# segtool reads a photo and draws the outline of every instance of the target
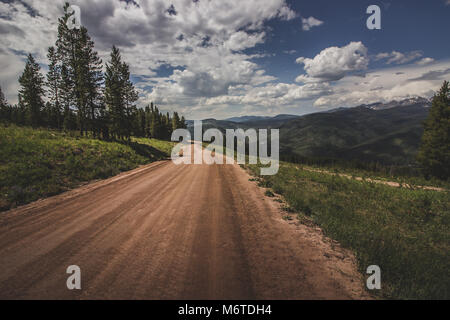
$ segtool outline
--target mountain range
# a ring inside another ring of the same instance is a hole
[[[431,101],[419,97],[404,100],[370,104],[351,108],[341,108],[328,111],[301,116],[289,115],[279,115],[275,117],[262,117],[248,116],[223,120],[207,119],[203,121],[203,129],[217,128],[223,132],[227,129],[247,129],[251,128],[260,129],[280,129],[280,154],[284,157],[292,157],[330,159],[338,159],[350,161],[355,160],[367,162],[379,162],[385,164],[408,165],[413,164],[419,147],[423,130],[422,124],[427,117]],[[193,132],[193,122],[188,120],[188,128]]]

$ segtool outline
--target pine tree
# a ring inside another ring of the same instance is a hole
[[[174,131],[180,128],[181,122],[179,116],[177,112],[174,112],[174,114],[172,120],[172,131]]]
[[[164,139],[164,132],[165,124],[163,115],[160,113],[159,109],[155,106],[154,105],[151,120],[151,124],[150,129],[151,133],[151,137],[157,139]]]
[[[95,137],[99,132],[98,127],[99,125],[97,120],[104,108],[102,93],[103,76],[102,69],[102,61],[99,57],[98,53],[94,50],[94,43],[89,36],[86,28],[82,27],[81,30],[81,46],[80,50],[81,60],[83,66],[81,70],[83,82],[81,85],[85,88],[87,108],[86,112],[88,113],[87,117],[89,120],[89,128]]]
[[[179,128],[183,129],[187,129],[187,126],[186,121],[184,116],[183,115],[180,121],[180,124]]]
[[[123,61],[121,71],[121,79],[123,82],[122,91],[123,89],[123,98],[125,109],[126,118],[125,127],[126,136],[129,138],[133,130],[133,120],[134,116],[137,112],[136,108],[135,103],[138,99],[138,94],[134,87],[134,86],[130,79],[130,75],[129,66]]]
[[[90,130],[96,134],[98,130],[96,128],[97,124],[96,119],[104,105],[103,104],[101,93],[101,86],[103,81],[102,66],[102,62],[94,48],[94,43],[91,39],[86,28],[74,29],[70,30],[67,26],[67,21],[71,16],[68,12],[69,5],[67,2],[64,8],[64,16],[59,19],[58,32],[58,37],[56,42],[57,54],[61,64],[66,68],[66,76],[65,89],[70,91],[65,94],[68,101],[64,104],[69,105],[69,110],[73,109],[76,111],[78,127],[82,135]]]
[[[72,107],[73,97],[72,82],[70,78],[68,70],[66,66],[62,64],[61,71],[61,78],[60,89],[59,87],[61,105],[63,110],[63,129],[67,131],[76,130],[76,118],[73,112]]]
[[[58,129],[62,129],[62,121],[61,116],[62,112],[61,108],[60,97],[61,77],[61,68],[57,54],[56,50],[53,46],[48,49],[48,54],[47,56],[50,62],[48,71],[47,76],[47,80],[46,84],[49,102],[47,109],[49,125]]]
[[[145,122],[146,116],[145,111],[146,110],[138,108],[134,114],[133,125],[133,135],[139,137],[145,137]]]
[[[152,111],[153,107],[151,107],[148,105],[145,109],[145,136],[149,138],[151,137],[151,129],[152,115]]]
[[[60,102],[64,111],[64,130],[73,130],[72,116],[72,112],[75,107],[75,92],[74,88],[75,84],[75,71],[76,67],[75,58],[75,31],[68,29],[67,22],[70,16],[68,12],[69,5],[67,2],[64,7],[64,16],[58,20],[58,34],[56,44],[56,52],[61,68],[61,81],[59,90]]]
[[[440,90],[433,98],[432,105],[427,119],[424,124],[424,133],[422,139],[422,144],[418,156],[418,160],[423,166],[426,173],[444,180],[448,179],[450,176],[450,93],[449,82],[445,81]]]
[[[19,91],[19,104],[23,107],[26,112],[26,124],[36,127],[42,124],[41,113],[44,106],[43,97],[45,93],[43,86],[44,86],[44,78],[40,72],[40,67],[31,54],[29,54],[24,71],[19,80],[21,87]]]
[[[115,137],[121,139],[127,136],[127,114],[124,96],[124,79],[122,78],[123,74],[123,64],[119,49],[113,46],[111,54],[111,58],[110,62],[106,64],[105,85],[105,102],[110,115],[111,127],[111,134]]]
[[[167,112],[165,118],[165,130],[164,135],[166,136],[163,138],[169,140],[171,136],[173,131],[172,128],[172,119],[169,112]]]

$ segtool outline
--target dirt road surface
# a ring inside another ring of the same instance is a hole
[[[64,194],[43,200],[15,210],[0,214],[0,299],[359,299],[368,297],[363,289],[361,276],[356,270],[354,257],[336,243],[324,237],[319,229],[285,221],[279,203],[265,197],[263,192],[238,165],[175,165],[170,160],[151,164],[107,180],[90,184]],[[66,268],[74,264],[81,268],[81,290],[68,291]]]

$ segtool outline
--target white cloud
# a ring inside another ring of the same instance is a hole
[[[421,65],[426,65],[434,62],[435,60],[432,58],[427,57],[425,58],[424,58],[416,62],[416,64]]]
[[[333,93],[330,85],[326,83],[312,83],[304,85],[281,83],[274,84],[270,83],[263,86],[257,87],[246,88],[243,94],[239,95],[239,90],[236,90],[235,95],[222,96],[208,99],[205,103],[208,105],[215,105],[238,104],[258,106],[268,107],[276,105],[279,106],[289,106],[297,102],[307,100],[316,99],[321,96],[327,95]]]
[[[17,103],[18,86],[18,78],[23,71],[25,64],[25,60],[28,53],[32,53],[40,63],[46,63],[47,48],[52,44],[54,38],[56,38],[56,20],[52,21],[45,16],[40,14],[41,6],[41,1],[36,1],[36,6],[33,18],[30,15],[30,10],[24,3],[18,2],[14,2],[10,3],[0,2],[0,16],[9,18],[0,18],[0,65],[1,73],[0,84],[7,98],[10,103]]]
[[[18,75],[23,72],[23,67],[25,64],[24,59],[8,51],[0,50],[0,68],[1,72],[0,85],[9,103],[16,103],[18,92],[19,87],[18,80]]]
[[[307,75],[301,75],[295,80],[298,82],[319,82],[334,81],[342,79],[349,73],[357,71],[363,71],[367,69],[369,61],[367,54],[367,48],[360,42],[352,42],[343,47],[330,47],[323,50],[317,55],[313,59],[301,57],[295,61],[299,64],[303,64]]]
[[[416,96],[431,97],[435,91],[439,89],[445,79],[450,78],[450,60],[445,61],[433,64],[433,68],[431,71],[429,66],[413,64],[374,71],[368,73],[364,79],[353,76],[348,77],[340,81],[334,88],[334,93],[327,96],[321,97],[314,102],[314,106],[324,108],[348,107],[379,102],[388,102],[394,100],[400,100]]]
[[[389,64],[404,64],[410,62],[419,58],[422,57],[422,53],[419,51],[414,51],[406,53],[402,53],[397,51],[393,51],[390,53],[380,53],[376,55],[375,60],[383,60],[387,59],[386,63]]]
[[[230,36],[229,39],[224,42],[224,47],[232,51],[240,51],[245,49],[254,47],[256,44],[264,42],[265,32],[262,32],[254,34],[249,34],[243,31],[238,31]]]
[[[140,104],[155,102],[164,110],[179,110],[189,118],[230,116],[229,112],[244,114],[272,114],[288,112],[301,112],[315,102],[316,106],[327,107],[347,106],[404,96],[413,93],[424,95],[435,89],[444,78],[449,78],[447,70],[450,66],[435,62],[414,53],[385,53],[377,57],[390,63],[392,68],[369,74],[365,78],[357,77],[358,73],[367,72],[369,61],[366,47],[360,42],[352,42],[345,46],[327,48],[312,58],[300,57],[296,62],[304,65],[305,74],[298,77],[297,81],[305,83],[276,83],[276,78],[266,73],[256,60],[271,53],[245,54],[244,50],[263,43],[271,32],[264,24],[271,19],[292,20],[298,15],[288,7],[285,0],[266,0],[262,6],[260,0],[197,1],[183,0],[135,0],[136,6],[132,2],[104,0],[74,0],[73,4],[81,6],[82,21],[95,41],[96,47],[104,61],[108,60],[110,48],[114,43],[119,46],[137,81],[136,85],[141,95]],[[61,15],[64,1],[22,0],[8,3],[0,1],[0,62],[1,74],[0,83],[10,102],[17,102],[18,77],[24,68],[24,56],[31,51],[42,65],[47,63],[46,49],[56,41],[57,20]],[[157,77],[157,71],[162,66],[169,66],[168,74]],[[418,63],[401,67],[395,64],[415,61]],[[177,14],[172,15],[167,11],[172,3]],[[310,28],[318,24],[309,19]],[[294,50],[284,52],[293,55]]]
[[[170,110],[184,108],[187,114],[201,105],[205,99],[226,94],[233,86],[242,85],[257,86],[276,79],[266,74],[253,60],[259,56],[245,54],[241,51],[263,42],[266,35],[264,23],[272,19],[291,20],[298,15],[289,8],[284,0],[266,0],[262,6],[259,0],[200,1],[174,0],[169,3],[165,0],[136,0],[132,2],[104,0],[75,0],[70,3],[80,6],[83,23],[95,41],[96,47],[104,61],[108,60],[111,46],[115,44],[120,47],[125,60],[130,64],[132,74],[142,81],[136,83],[143,98],[139,101],[143,104],[153,101],[163,104],[163,108]],[[4,70],[0,81],[9,100],[13,102],[17,100],[17,79],[24,66],[24,61],[12,52],[34,53],[38,62],[45,64],[47,47],[55,43],[57,28],[57,20],[62,14],[62,8],[65,0],[52,1],[24,0],[8,3],[0,2],[0,31],[3,35],[0,39],[0,51],[2,62],[8,69],[8,78]],[[180,69],[165,77],[156,78],[156,72],[162,65]],[[170,14],[168,10],[172,4],[176,14]]]
[[[311,28],[319,26],[323,24],[324,22],[311,16],[312,17],[306,18],[302,18],[302,29],[305,31],[309,31]]]

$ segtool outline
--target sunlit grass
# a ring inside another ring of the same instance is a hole
[[[45,197],[57,194],[77,186],[84,182],[110,177],[120,173],[157,160],[168,158],[172,147],[174,143],[152,139],[136,139],[131,143],[107,142],[94,139],[77,137],[74,133],[62,133],[57,131],[41,130],[12,126],[6,127],[0,124],[0,210],[6,210]]]
[[[301,221],[307,219],[321,226],[326,234],[343,245],[354,250],[358,260],[360,270],[363,274],[369,265],[379,265],[382,270],[382,290],[378,293],[385,298],[420,299],[426,298],[437,299],[450,299],[450,277],[448,272],[450,265],[450,198],[448,192],[413,190],[406,188],[398,188],[322,173],[302,170],[300,166],[282,162],[278,175],[260,178],[260,184],[271,189],[275,193],[283,195],[289,206],[297,212]],[[258,175],[260,169],[256,166],[246,166],[253,174]]]

